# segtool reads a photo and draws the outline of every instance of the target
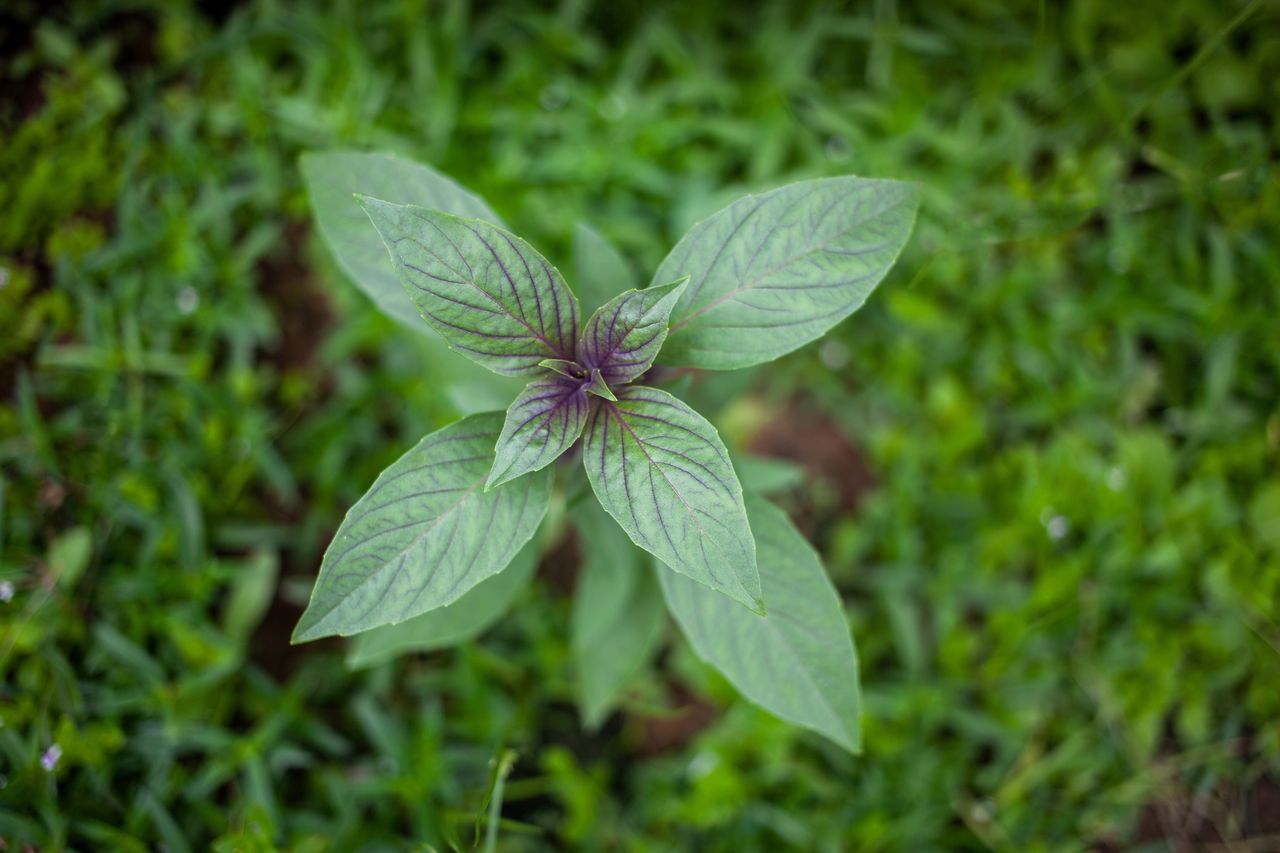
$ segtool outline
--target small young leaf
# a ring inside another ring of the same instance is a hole
[[[742,491],[726,451],[714,427],[697,413],[664,391],[631,385],[618,392],[618,402],[594,401],[584,438],[583,460],[591,485],[603,508],[614,517],[635,543],[661,559],[668,567],[763,613],[754,542],[743,505]]]
[[[724,674],[745,697],[785,720],[815,730],[854,753],[860,752],[860,700],[856,653],[841,603],[815,552],[782,511],[762,499],[748,495],[746,506],[759,551],[760,573],[769,612],[764,618],[732,605],[697,583],[658,568],[658,575],[668,606],[697,655]]]
[[[550,499],[551,471],[536,474],[487,492],[482,488],[493,460],[493,449],[503,419],[499,412],[471,416],[429,435],[383,472],[368,492],[351,508],[327,550],[308,607],[294,632],[295,643],[335,634],[346,635],[401,621],[453,602],[478,583],[502,570],[533,534],[546,511]]]
[[[654,283],[689,274],[692,280],[672,314],[670,334],[660,359],[663,364],[713,369],[734,369],[770,361],[816,339],[861,306],[898,257],[910,234],[919,200],[916,185],[897,181],[839,177],[794,183],[763,194],[746,196],[695,226],[680,241],[655,272]]]
[[[582,300],[584,312],[592,312],[621,292],[638,287],[640,283],[626,259],[622,257],[611,243],[589,225],[579,222],[575,229],[573,240],[574,286]]]
[[[505,569],[478,584],[451,604],[422,614],[399,624],[385,626],[358,634],[352,640],[347,659],[348,665],[354,668],[371,666],[391,659],[403,653],[428,651],[460,644],[477,636],[497,622],[533,577],[539,554],[539,546],[536,536],[520,550]]]
[[[577,440],[586,422],[589,408],[587,390],[583,381],[556,374],[531,382],[517,397],[508,409],[502,431],[497,441],[494,462],[485,486],[486,490],[515,479],[528,472],[540,470],[555,460]]]
[[[576,664],[579,711],[587,727],[597,728],[624,690],[653,655],[661,639],[665,613],[657,583],[647,565],[649,558],[632,544],[614,522],[591,500],[575,516],[587,556],[575,590],[571,627],[572,648]]]
[[[482,219],[501,226],[501,221],[482,199],[429,166],[388,154],[345,151],[331,151],[302,154],[300,164],[318,229],[344,273],[386,314],[415,330],[430,334],[389,262],[384,243],[353,195],[359,191],[393,203],[416,204],[459,216]]]
[[[590,372],[590,379],[585,387],[587,391],[596,396],[609,401],[616,402],[617,398],[605,381],[599,370],[593,368]]]
[[[572,361],[564,359],[545,359],[539,362],[539,366],[544,367],[563,376],[580,380],[586,377],[586,372],[578,365]]]
[[[627,291],[607,303],[594,313],[584,328],[578,350],[579,358],[585,368],[598,369],[606,382],[612,385],[621,385],[640,377],[652,364],[667,337],[668,317],[688,282],[688,276],[677,281],[643,290]]]
[[[483,366],[506,376],[538,374],[540,360],[573,358],[578,325],[578,302],[555,268],[525,241],[494,225],[415,206],[393,204],[363,195],[360,201],[390,251],[397,273],[422,316],[456,349]]]

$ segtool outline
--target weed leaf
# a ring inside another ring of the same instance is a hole
[[[397,205],[363,195],[360,201],[389,250],[398,275],[417,309],[454,349],[495,372],[507,375],[540,374],[539,362],[545,359],[572,359],[578,328],[578,303],[555,268],[525,241],[492,224],[411,205]]]

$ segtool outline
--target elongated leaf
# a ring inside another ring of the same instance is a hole
[[[487,492],[482,488],[493,459],[493,449],[503,417],[499,412],[471,416],[425,437],[420,443],[385,470],[348,513],[328,549],[308,607],[294,633],[295,643],[338,633],[344,635],[399,622],[453,602],[481,581],[501,571],[533,534],[548,506],[551,484],[549,470]]]
[[[616,703],[620,695],[650,659],[661,640],[665,613],[657,583],[647,565],[650,558],[629,541],[615,523],[591,500],[574,515],[587,554],[575,591],[571,628],[572,648],[577,670],[578,703],[581,716],[588,727],[596,728]]]
[[[497,441],[495,458],[485,488],[489,489],[512,480],[528,472],[540,470],[555,460],[577,440],[586,422],[589,408],[585,381],[557,374],[552,374],[534,381],[524,389],[508,409],[502,431]]]
[[[630,385],[618,392],[618,403],[596,400],[585,432],[583,458],[589,480],[602,506],[638,545],[661,559],[667,566],[753,609],[763,610],[753,539],[743,505],[742,491],[725,448],[712,424],[668,393],[655,389]]]
[[[505,375],[529,375],[541,372],[537,364],[543,359],[573,359],[578,326],[578,302],[554,267],[525,241],[496,226],[476,219],[466,219],[411,205],[397,205],[362,195],[361,202],[391,253],[397,273],[422,316],[456,349],[483,366]]]
[[[918,191],[913,183],[841,177],[805,181],[741,199],[690,229],[659,267],[652,281],[665,282],[687,274],[692,278],[672,315],[670,335],[659,360],[664,364],[715,369],[740,368],[772,360],[817,338],[858,308],[889,270],[909,237],[918,203]]]
[[[375,665],[407,652],[423,652],[460,644],[477,636],[497,622],[532,579],[540,552],[536,536],[520,550],[505,569],[478,584],[451,604],[422,614],[396,625],[388,625],[358,634],[352,640],[347,659],[348,665],[356,668]]]
[[[803,484],[805,479],[805,472],[803,467],[796,463],[781,459],[749,455],[733,455],[732,460],[745,494],[772,495],[791,490]]]
[[[398,204],[415,204],[460,216],[483,219],[501,226],[501,221],[482,199],[428,166],[389,154],[346,151],[305,153],[299,161],[319,231],[344,273],[386,314],[419,332],[431,334],[406,292],[388,258],[384,243],[353,195],[360,192]]]
[[[841,603],[821,564],[819,557],[782,511],[760,498],[748,496],[746,505],[759,550],[759,568],[769,615],[762,617],[731,604],[698,584],[659,568],[658,575],[667,604],[697,655],[722,673],[748,699],[785,720],[815,730],[856,754],[860,749],[860,699],[856,653]]]
[[[638,287],[641,283],[628,263],[610,242],[589,225],[579,222],[575,227],[573,243],[574,290],[581,297],[583,310],[591,313],[620,293]]]
[[[578,351],[579,360],[584,367],[598,370],[605,381],[611,385],[621,385],[640,377],[652,364],[668,335],[668,317],[687,284],[688,278],[643,290],[631,290],[616,297],[597,310],[585,325]]]

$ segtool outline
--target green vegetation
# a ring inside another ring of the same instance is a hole
[[[882,2],[849,11],[829,5],[604,4],[304,3],[257,0],[219,12],[176,3],[84,2],[46,19],[21,0],[0,12],[0,834],[13,849],[323,850],[468,849],[493,837],[499,850],[1164,849],[1183,840],[1275,846],[1280,750],[1280,227],[1277,9],[1261,2],[1019,4]],[[825,562],[851,615],[863,683],[860,757],[745,704],[667,625],[657,665],[640,676],[623,711],[585,732],[576,709],[570,627],[575,544],[557,543],[513,608],[473,644],[348,670],[342,641],[288,645],[324,549],[346,510],[404,449],[477,405],[431,356],[432,345],[381,314],[341,273],[312,226],[298,156],[330,148],[390,150],[433,164],[482,195],[509,225],[566,269],[583,220],[620,247],[636,273],[652,271],[688,226],[745,193],[830,174],[909,178],[924,185],[919,221],[899,264],[859,313],[820,342],[758,369],[692,377],[681,394],[715,422],[732,452],[790,456],[806,468],[800,485],[785,467],[739,466],[742,477],[769,481]]]

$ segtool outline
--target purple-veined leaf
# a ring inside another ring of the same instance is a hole
[[[573,359],[578,326],[578,302],[557,270],[527,243],[494,224],[409,205],[398,205],[365,196],[359,199],[390,252],[398,274],[416,308],[453,348],[494,372],[510,375],[539,374],[539,362],[545,359]]]
[[[628,386],[617,392],[618,402],[594,400],[584,439],[583,458],[588,477],[601,504],[637,545],[658,557],[668,567],[755,610],[763,612],[754,543],[743,503],[743,494],[727,452],[714,427],[700,415],[666,392],[641,386]]]
[[[670,333],[659,360],[665,365],[731,370],[772,360],[816,339],[861,306],[892,266],[911,233],[918,204],[918,188],[912,183],[847,176],[798,182],[762,194],[746,196],[691,228],[655,272],[653,282],[669,281],[680,275],[691,275],[690,283],[671,315]]]
[[[293,634],[295,643],[336,634],[347,635],[389,624],[396,624],[430,610],[451,604],[477,584],[503,570],[534,533],[548,507],[551,487],[550,472],[538,473],[486,492],[483,486],[492,463],[494,443],[500,431],[503,416],[497,412],[471,416],[431,434],[382,472],[368,492],[351,508],[327,550],[309,604]]]
[[[589,405],[585,380],[554,374],[530,383],[517,397],[508,409],[502,431],[497,441],[494,461],[485,488],[491,489],[530,472],[540,470],[555,460],[577,440],[587,420]]]
[[[630,290],[612,299],[596,311],[584,327],[578,351],[579,360],[587,369],[598,369],[603,379],[610,385],[621,385],[640,377],[652,364],[667,337],[669,316],[689,280],[687,276],[674,282],[641,290]]]
[[[860,749],[858,663],[843,606],[816,553],[783,512],[762,498],[747,496],[746,508],[758,547],[759,569],[768,615],[762,617],[735,606],[700,585],[659,568],[658,575],[667,605],[697,655],[723,673],[746,698],[785,720],[815,730],[856,754]]]
[[[345,151],[306,152],[299,161],[319,231],[344,273],[387,315],[424,334],[432,335],[407,295],[387,257],[386,247],[353,195],[358,192],[396,203],[411,203],[457,215],[487,220],[497,225],[503,224],[484,200],[428,165],[387,153]]]

